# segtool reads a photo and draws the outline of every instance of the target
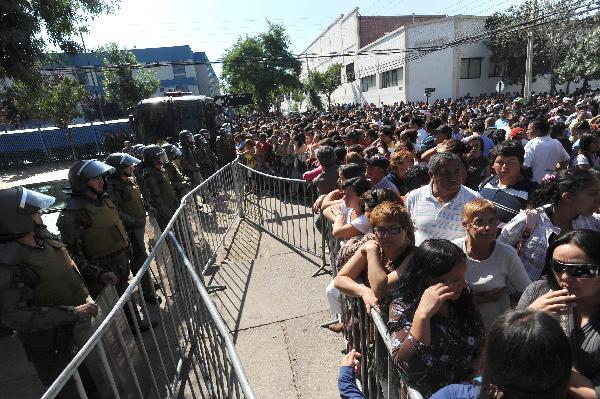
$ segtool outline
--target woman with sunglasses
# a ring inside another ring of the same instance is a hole
[[[467,270],[466,257],[462,250],[450,241],[441,239],[427,239],[415,251],[407,267],[402,273],[396,286],[388,294],[396,298],[390,304],[388,328],[390,332],[393,359],[405,383],[427,397],[446,385],[464,382],[473,376],[473,367],[484,339],[483,324],[479,313],[476,309],[465,276]]]
[[[466,232],[466,236],[452,241],[463,250],[467,257],[467,268],[466,279],[473,293],[476,305],[481,314],[485,329],[489,329],[496,318],[510,308],[509,285],[520,295],[531,282],[515,249],[496,240],[497,228],[499,222],[496,209],[492,202],[484,199],[474,199],[465,204],[462,213],[462,224]]]
[[[570,341],[573,358],[573,368],[570,381],[569,396],[576,398],[596,398],[600,396],[600,233],[592,230],[574,230],[561,235],[551,243],[547,251],[545,266],[546,279],[534,282],[524,292],[517,307],[545,311],[557,317]]]

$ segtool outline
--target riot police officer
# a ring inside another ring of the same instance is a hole
[[[145,165],[143,177],[146,191],[148,195],[147,201],[156,209],[156,218],[160,228],[164,230],[178,206],[177,196],[164,169],[164,165],[169,161],[163,148],[157,145],[149,145],[144,150],[143,156]]]
[[[195,144],[194,150],[194,154],[196,162],[200,168],[200,172],[203,178],[206,179],[216,172],[216,169],[218,162],[217,158],[212,151],[208,142],[206,139],[206,135],[208,135],[208,130],[202,129],[199,133],[193,136]]]
[[[194,139],[192,133],[187,130],[182,130],[179,134],[180,144],[182,153],[180,159],[180,165],[182,174],[192,183],[192,187],[195,187],[202,182],[201,174],[201,170],[197,163],[194,154]]]
[[[177,146],[167,143],[161,146],[167,155],[168,162],[163,165],[171,184],[177,195],[179,201],[190,191],[191,187],[185,180],[179,169],[180,162],[181,150]]]
[[[18,336],[42,383],[47,386],[51,384],[72,359],[78,348],[74,336],[75,325],[83,327],[99,312],[97,306],[91,299],[83,279],[63,243],[47,231],[42,221],[40,212],[54,203],[55,198],[20,187],[14,187],[0,190],[0,206],[2,213],[0,220],[0,318],[5,325],[17,331]],[[78,368],[89,397],[96,392],[87,367],[83,364]],[[59,398],[79,398],[73,380],[69,380],[59,394]]]
[[[129,269],[129,243],[126,232],[116,207],[112,200],[104,192],[105,176],[116,171],[113,167],[96,160],[83,160],[75,163],[69,170],[70,195],[66,202],[66,206],[61,212],[57,221],[57,225],[62,237],[86,282],[92,297],[96,298],[100,293],[105,283],[109,281],[115,284],[119,295],[123,294],[128,284]]]
[[[223,128],[219,130],[219,134],[216,139],[216,154],[218,158],[219,163],[219,167],[222,167],[236,159],[237,156],[236,153],[235,143],[231,135],[227,130]]]
[[[148,207],[143,200],[141,191],[131,180],[134,167],[139,164],[140,160],[128,154],[122,153],[113,153],[106,158],[105,163],[114,168],[115,172],[108,176],[106,180],[106,191],[117,206],[120,216],[127,233],[131,249],[130,267],[134,274],[139,271],[148,256],[145,245],[146,208]],[[142,288],[145,300],[149,303],[156,303],[157,299],[154,292],[154,288],[150,278],[149,270],[141,280]]]

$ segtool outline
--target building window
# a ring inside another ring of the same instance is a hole
[[[376,75],[371,75],[360,79],[361,83],[362,89],[363,92],[367,92],[376,87]]]
[[[186,76],[185,65],[172,65],[172,68],[174,79],[183,78],[187,77]]]
[[[466,79],[481,78],[481,64],[482,58],[461,58],[460,79]]]
[[[381,81],[381,88],[385,88],[397,86],[399,82],[403,81],[403,68],[398,68],[392,70],[381,73],[380,79]]]
[[[497,62],[494,59],[490,58],[489,63],[488,73],[488,77],[500,77],[504,76],[504,71],[506,66],[506,62],[505,61],[501,61]]]
[[[188,90],[188,86],[182,86],[178,85],[175,87],[175,91],[187,92]]]

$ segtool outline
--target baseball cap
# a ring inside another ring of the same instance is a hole
[[[511,128],[510,134],[513,138],[517,136],[523,132],[525,131],[525,129],[521,127],[517,127],[512,129]]]

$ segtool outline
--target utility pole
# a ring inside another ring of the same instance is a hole
[[[102,122],[105,122],[105,118],[103,112],[102,104],[102,100],[99,94],[97,87],[98,82],[97,81],[96,76],[95,67],[96,66],[92,67],[90,71],[92,80],[92,84],[94,88],[94,93],[98,102],[99,110]],[[84,51],[84,53],[87,53],[83,36],[81,31],[79,31],[81,40],[82,40],[82,44]],[[88,62],[88,66],[92,66],[91,65],[88,58],[87,64]]]
[[[533,28],[529,28],[527,35],[528,39],[527,46],[527,56],[525,70],[524,94],[524,98],[528,101],[531,97],[532,71],[533,53]],[[537,11],[537,0],[532,0],[533,5],[532,12],[532,18],[535,18]]]

